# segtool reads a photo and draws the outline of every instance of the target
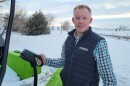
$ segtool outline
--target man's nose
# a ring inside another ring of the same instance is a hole
[[[79,23],[83,23],[83,19],[79,19]]]

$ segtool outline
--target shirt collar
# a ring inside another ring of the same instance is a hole
[[[76,30],[74,33],[74,36],[78,41],[81,37],[76,36]]]

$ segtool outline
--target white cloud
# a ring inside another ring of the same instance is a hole
[[[108,9],[112,9],[117,7],[113,4],[105,4],[105,7]]]
[[[64,11],[52,11],[44,10],[40,10],[45,14],[54,14],[59,13]],[[29,11],[31,10],[27,11],[28,16],[29,15],[31,15],[36,12],[34,11]]]
[[[49,14],[47,13],[52,14],[57,14],[60,13],[58,14],[63,13],[70,11],[69,9],[63,8],[59,9],[56,8],[52,9],[42,9],[42,10],[45,14]],[[55,9],[55,10],[54,11],[54,9]]]
[[[129,6],[130,4],[130,3],[117,3],[121,6]]]
[[[73,2],[72,1],[76,2],[83,1],[81,0],[52,0],[54,1],[63,3],[64,2],[71,2],[69,1]]]
[[[116,15],[103,15],[95,16],[91,16],[95,19],[108,19],[121,18],[130,18],[130,12],[128,13],[127,13]],[[69,18],[56,18],[54,22],[51,24],[55,26],[60,26],[61,24],[61,22],[63,22],[67,20],[67,22],[68,20],[73,27],[72,18],[71,17]],[[94,26],[95,26],[95,25],[94,24]]]
[[[60,15],[61,17],[61,14],[66,13],[71,10],[71,7],[73,10],[72,5],[70,5],[66,3],[58,3],[59,0],[54,0],[50,1],[40,0],[36,2],[35,0],[34,1],[30,1],[30,3],[26,4],[25,7],[27,11],[27,12],[29,15],[40,9],[44,14],[54,14],[55,17],[55,15],[58,16]],[[21,5],[23,4],[22,2]]]
[[[107,19],[120,18],[130,18],[130,12],[128,13],[115,15],[105,15],[93,16],[94,19]]]
[[[100,7],[100,9],[104,8],[109,9],[114,9],[118,7],[125,7],[130,6],[130,1],[117,1],[119,2],[113,1],[110,1],[106,2],[100,2],[98,3],[93,5],[92,3],[92,7],[97,8],[95,9],[99,9]]]

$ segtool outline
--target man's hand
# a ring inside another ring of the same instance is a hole
[[[46,56],[44,54],[40,54],[40,55],[42,58],[44,65],[46,62]]]

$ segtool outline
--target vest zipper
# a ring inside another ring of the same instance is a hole
[[[69,75],[72,62],[72,59],[74,51],[73,51],[70,64],[69,68],[68,73],[67,85],[68,86],[68,82],[70,81],[68,81],[70,76]]]
[[[68,81],[70,76],[69,75],[72,62],[72,57],[73,57],[76,46],[78,44],[74,44],[74,51],[72,53],[70,64],[68,72],[67,85],[65,86],[68,86],[69,82],[70,81]],[[76,42],[78,43],[80,41]],[[75,40],[74,41],[75,43]]]

